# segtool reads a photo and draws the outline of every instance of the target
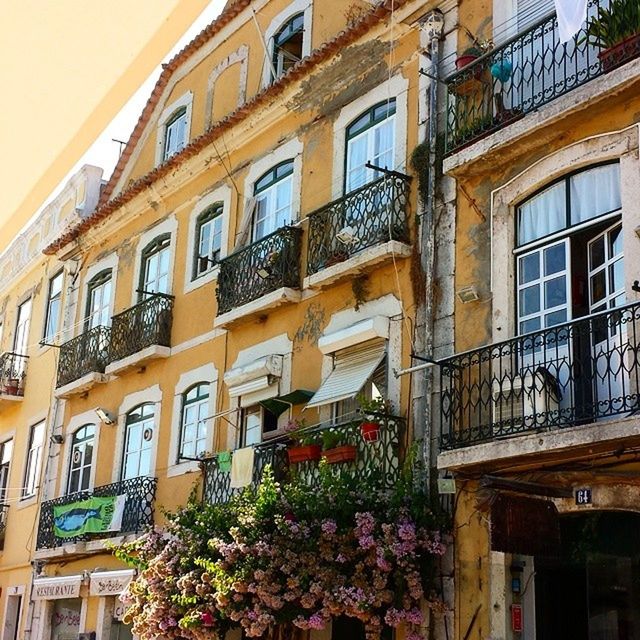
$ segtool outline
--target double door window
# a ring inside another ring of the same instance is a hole
[[[255,242],[274,232],[279,228],[292,222],[292,193],[293,171],[293,160],[289,160],[276,166],[263,175],[255,184],[254,188],[255,206],[253,220],[253,227],[252,240]]]
[[[91,482],[91,474],[94,455],[95,425],[89,424],[77,430],[73,435],[70,455],[69,472],[67,487],[67,493],[72,493],[89,490]]]
[[[111,305],[112,283],[111,270],[105,270],[94,277],[88,284],[87,305],[85,320],[86,330],[94,329],[99,326],[110,326],[111,322]]]
[[[153,403],[146,403],[129,412],[126,416],[124,446],[121,475],[122,480],[151,475],[151,465],[152,449],[155,427],[155,412]]]
[[[142,300],[156,293],[160,293],[165,294],[169,293],[170,246],[170,234],[164,234],[153,241],[142,251],[142,259],[140,285],[140,299]]]

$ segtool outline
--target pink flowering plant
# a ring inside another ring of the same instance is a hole
[[[280,486],[268,468],[259,487],[246,490],[222,505],[204,505],[193,500],[177,513],[169,514],[165,531],[152,530],[135,542],[117,549],[115,554],[140,570],[122,598],[128,606],[125,620],[133,625],[133,632],[142,640],[165,639],[186,640],[222,639],[229,628],[242,627],[248,637],[268,637],[278,626],[287,625],[305,629],[323,629],[333,617],[346,616],[362,621],[368,638],[378,638],[383,627],[405,626],[408,640],[420,639],[424,605],[441,608],[433,586],[435,567],[445,548],[439,520],[428,507],[426,496],[416,489],[412,476],[406,472],[391,492],[372,481],[364,486],[355,479],[332,475],[323,466],[320,486],[310,487],[298,478]]]

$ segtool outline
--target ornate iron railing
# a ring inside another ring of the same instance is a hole
[[[28,360],[28,356],[10,352],[5,352],[0,357],[0,394],[20,397],[24,395],[24,384],[26,376],[26,369]]]
[[[334,474],[353,476],[370,484],[375,482],[380,486],[391,488],[397,483],[401,468],[401,444],[405,429],[405,421],[401,418],[388,415],[376,415],[375,418],[381,427],[376,441],[366,441],[361,433],[362,415],[352,414],[332,423],[324,423],[305,429],[305,443],[323,445],[323,433],[334,432],[340,436],[340,443],[352,445],[356,448],[355,461],[330,465]],[[273,469],[277,480],[285,482],[294,474],[303,479],[305,483],[312,487],[319,486],[320,477],[317,459],[290,464],[286,448],[296,445],[287,437],[281,437],[256,446],[253,479],[253,487],[260,482],[266,464],[270,464]],[[219,469],[217,458],[203,459],[204,479],[203,499],[208,503],[219,504],[228,501],[236,490],[230,489],[230,473]]]
[[[9,511],[9,504],[0,504],[0,550],[4,549],[5,536],[6,532],[8,511]]]
[[[37,549],[50,548],[55,548],[65,544],[104,538],[125,534],[141,532],[153,523],[154,504],[158,479],[150,477],[143,476],[117,482],[112,484],[96,487],[93,492],[85,491],[69,494],[56,499],[43,502],[41,506],[37,542]],[[54,526],[54,506],[68,505],[94,496],[103,497],[126,495],[121,527],[118,532],[109,532],[85,534],[73,537],[60,538],[55,535]]]
[[[446,151],[452,152],[497,130],[612,69],[640,55],[640,38],[626,40],[618,49],[604,51],[587,40],[587,24],[583,25],[577,35],[567,43],[560,43],[556,15],[551,14],[464,67],[447,78],[447,118]],[[609,0],[588,0],[588,21],[598,14],[598,9],[609,7]]]
[[[640,408],[640,303],[634,303],[457,355],[440,362],[441,380],[441,449],[451,449],[532,432],[587,424],[618,415],[635,414]]]
[[[233,253],[221,261],[217,288],[218,316],[244,304],[248,303],[282,287],[300,288],[301,227],[285,226],[258,241]]]
[[[113,316],[111,329],[109,353],[109,361],[113,362],[125,358],[153,345],[170,347],[173,312],[173,297],[165,294],[154,294],[125,311]]]
[[[109,359],[110,327],[99,326],[88,330],[82,334],[61,345],[57,373],[57,387],[63,386],[91,372],[103,373]]]
[[[309,233],[307,267],[307,275],[314,274],[327,267],[347,259],[362,250],[392,240],[408,241],[407,206],[410,177],[397,174],[388,174],[328,204],[309,215]]]

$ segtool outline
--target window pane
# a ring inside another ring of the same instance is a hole
[[[566,266],[565,253],[565,243],[559,244],[544,250],[544,269],[545,275],[550,275],[565,270]]]
[[[566,183],[562,181],[528,200],[518,208],[518,244],[522,245],[565,228],[566,224]]]
[[[528,320],[522,321],[520,324],[520,334],[532,332],[540,329],[540,317],[536,317]]]
[[[566,322],[567,320],[566,310],[562,310],[556,311],[545,315],[545,327],[550,327]]]
[[[609,241],[609,257],[612,258],[618,255],[622,255],[623,251],[623,246],[622,242],[623,238],[622,231],[622,226],[620,226],[610,231],[608,235]]]
[[[539,252],[534,252],[536,253],[529,254],[520,258],[520,284],[524,284],[539,279],[540,275]]]
[[[540,311],[540,296],[539,285],[533,285],[520,291],[520,316],[526,316]]]
[[[588,169],[570,178],[571,216],[571,224],[576,224],[592,218],[621,208],[620,187],[620,174],[619,163]]]
[[[606,282],[605,275],[607,271],[603,270],[596,274],[591,276],[591,303],[592,305],[597,303],[605,297],[606,293]]]
[[[566,304],[566,280],[564,276],[561,277],[555,278],[545,282],[545,308],[547,309]]]
[[[612,286],[612,290],[616,291],[624,289],[624,263],[622,258],[609,267],[610,271],[610,278]]]
[[[604,264],[605,258],[605,250],[604,237],[602,236],[590,244],[590,268],[594,269]]]

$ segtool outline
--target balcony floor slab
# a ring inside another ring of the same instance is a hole
[[[214,322],[214,328],[227,327],[242,320],[247,320],[253,317],[258,316],[269,310],[285,304],[298,302],[301,298],[301,292],[297,290],[285,287],[282,287],[251,302],[238,307],[226,313],[217,316]]]
[[[9,406],[23,401],[23,395],[17,395],[2,393],[0,393],[0,409],[4,406]]]
[[[304,288],[321,289],[341,280],[358,274],[376,265],[393,260],[393,258],[405,258],[411,256],[411,246],[396,240],[392,240],[385,243],[364,249],[345,261],[332,265],[304,278],[303,284]]]
[[[153,360],[168,358],[171,352],[170,347],[158,345],[151,345],[125,358],[110,363],[105,369],[105,375],[120,375],[133,369],[138,369],[146,363]]]
[[[91,372],[65,385],[60,387],[55,390],[55,398],[67,398],[86,392],[96,385],[108,382],[112,376],[97,372]]]

